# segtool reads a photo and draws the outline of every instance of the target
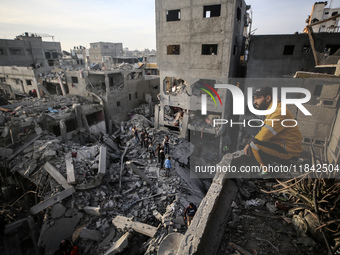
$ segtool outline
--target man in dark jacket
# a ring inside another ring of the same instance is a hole
[[[192,203],[191,203],[185,208],[184,215],[184,219],[188,219],[187,220],[188,227],[189,227],[197,210],[197,207]]]

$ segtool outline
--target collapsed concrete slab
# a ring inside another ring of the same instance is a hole
[[[42,202],[32,207],[31,206],[30,212],[33,214],[40,212],[45,209],[52,205],[57,203],[66,198],[72,195],[75,191],[73,187],[71,186],[72,187],[56,194]]]
[[[139,233],[152,237],[156,234],[157,230],[157,228],[143,223],[137,222],[133,222],[131,218],[129,218],[122,216],[117,216],[112,220],[112,224],[119,229],[123,229],[121,230],[128,229],[132,229]]]
[[[70,184],[74,184],[76,183],[74,170],[73,159],[71,157],[67,157],[69,158],[66,158],[66,163],[67,179],[67,183]]]

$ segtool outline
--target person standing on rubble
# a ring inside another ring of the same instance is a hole
[[[253,155],[262,168],[265,174],[267,170],[267,166],[271,163],[287,164],[291,160],[300,156],[303,151],[301,142],[303,138],[298,126],[290,120],[295,119],[287,108],[286,111],[286,115],[281,115],[281,102],[278,102],[276,109],[273,113],[266,115],[265,124],[254,138],[250,140],[244,148],[245,155],[249,156]],[[254,93],[254,105],[257,109],[262,110],[272,109],[272,88],[268,86],[257,89]],[[290,123],[284,126],[280,123],[284,121]]]
[[[165,149],[165,154],[169,154],[168,155],[170,154],[169,145],[170,141],[168,136],[166,136],[163,142],[163,145]]]
[[[160,167],[163,168],[165,157],[164,148],[162,145],[160,148]]]
[[[156,158],[155,157],[154,146],[152,142],[151,142],[148,147],[148,150],[150,154],[150,159]]]
[[[133,135],[135,139],[135,143],[137,144],[139,140],[138,131],[138,130],[134,125],[133,131]]]
[[[144,144],[144,146],[147,150],[149,146],[149,138],[147,133],[145,133]]]
[[[184,215],[184,219],[187,219],[187,223],[188,227],[189,227],[197,210],[197,208],[193,203],[189,203],[189,205],[185,208]]]
[[[166,177],[170,177],[171,165],[171,158],[170,156],[165,160],[164,165],[166,171],[165,175]]]

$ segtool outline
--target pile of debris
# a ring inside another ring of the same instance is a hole
[[[4,248],[18,251],[30,248],[35,253],[51,254],[57,250],[62,239],[69,239],[72,235],[72,240],[84,254],[101,252],[112,255],[128,243],[135,242],[136,246],[148,254],[156,254],[159,246],[168,234],[174,232],[183,233],[186,228],[182,215],[185,206],[192,200],[198,205],[204,194],[196,183],[191,183],[187,159],[190,155],[190,143],[165,129],[154,130],[148,119],[136,113],[130,121],[123,123],[115,130],[113,135],[96,136],[86,129],[79,130],[65,140],[62,136],[57,136],[45,129],[41,121],[35,121],[39,115],[51,115],[51,111],[41,113],[37,110],[32,111],[36,118],[30,122],[25,109],[35,106],[44,109],[50,107],[56,110],[56,105],[46,101],[38,105],[33,102],[22,111],[16,110],[13,116],[6,112],[6,126],[11,126],[16,119],[21,120],[17,125],[21,128],[24,123],[29,123],[26,136],[17,141],[4,141],[0,153],[4,160],[2,197],[4,206],[1,211],[1,217],[5,225],[5,241],[9,244]],[[145,129],[155,144],[161,143],[167,134],[171,139],[170,148],[173,164],[173,170],[170,177],[165,177],[156,160],[150,158],[149,152],[133,139],[131,130],[133,126]],[[65,99],[64,106],[60,100],[58,112],[68,111],[69,100]],[[20,243],[20,233],[25,231],[32,234],[26,236],[28,243]],[[13,189],[21,189],[21,194],[10,196]],[[19,187],[23,181],[29,183],[24,187]],[[144,232],[140,228],[149,230]]]

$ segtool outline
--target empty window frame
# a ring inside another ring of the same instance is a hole
[[[238,6],[237,10],[237,14],[236,16],[237,18],[237,22],[241,22],[241,10]]]
[[[323,88],[323,85],[316,85],[314,89],[313,96],[320,96]]]
[[[52,53],[52,57],[53,59],[57,59],[58,57],[58,53],[54,51]]]
[[[179,9],[177,10],[170,10],[166,11],[166,20],[167,22],[172,21],[179,21],[180,19],[180,11]]]
[[[283,55],[293,55],[294,51],[294,47],[296,46],[292,45],[285,45],[284,48]]]
[[[338,11],[336,11],[332,13],[332,16],[334,16],[338,14]]]
[[[72,83],[78,83],[78,77],[71,77],[72,81]]]
[[[4,55],[4,50],[2,49],[0,49],[0,55]]]
[[[218,45],[216,44],[203,44],[202,47],[202,55],[217,55]]]
[[[118,108],[120,106],[120,102],[118,100],[117,105]]]
[[[138,96],[137,92],[135,92],[135,93],[135,97],[137,100]]]
[[[32,80],[26,80],[26,85],[32,86]]]
[[[180,53],[180,45],[168,45],[167,48],[167,55],[179,55]]]
[[[49,52],[45,52],[45,58],[47,59],[51,59],[51,53]]]
[[[212,5],[204,6],[203,15],[204,18],[217,17],[219,17],[221,12],[221,6],[220,4],[218,5]]]
[[[132,97],[130,93],[129,95],[129,99],[131,102]]]

